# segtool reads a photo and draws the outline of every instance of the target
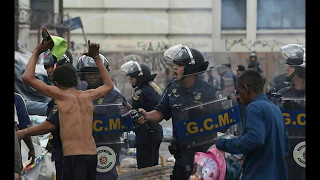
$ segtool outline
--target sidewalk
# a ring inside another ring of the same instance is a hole
[[[159,180],[170,180],[170,175],[172,171],[174,163],[171,163],[164,166],[159,165],[151,167],[143,168],[139,169],[135,169],[124,173],[120,173],[118,177],[119,180],[130,180],[134,179],[139,180],[152,180],[150,179]]]

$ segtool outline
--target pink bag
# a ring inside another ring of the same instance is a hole
[[[215,147],[214,147],[205,152],[206,153],[200,152],[196,152],[194,158],[194,167],[193,172],[189,179],[192,180],[202,180],[200,179],[207,180],[224,180],[226,171],[226,165],[225,156],[223,151],[221,151]]]

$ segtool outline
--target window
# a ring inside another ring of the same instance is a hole
[[[37,10],[49,12],[53,13],[54,11],[54,1],[52,0],[31,0],[30,5],[31,10]]]
[[[246,0],[221,0],[222,5],[221,26],[222,30],[245,30],[246,28]]]
[[[48,29],[51,23],[52,25],[54,22],[54,1],[52,0],[31,0],[30,3],[31,14],[30,19],[31,26],[29,27],[32,29],[36,29],[43,25],[46,25]]]
[[[257,29],[305,29],[305,0],[258,0],[257,9]]]

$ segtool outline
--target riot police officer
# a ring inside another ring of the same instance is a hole
[[[282,97],[290,97],[305,98],[305,68],[303,67],[296,67],[294,76],[292,79],[292,83],[290,86],[286,87],[283,88],[278,91],[279,96]],[[299,109],[304,108],[302,109],[306,108],[300,104],[298,104],[293,102],[289,104],[287,103],[285,103],[283,108],[286,108],[290,107],[290,109]]]
[[[216,89],[201,78],[203,76],[196,73],[204,71],[208,68],[208,61],[204,61],[202,53],[197,50],[181,44],[179,44],[169,48],[164,54],[164,58],[174,63],[174,81],[168,84],[159,103],[154,110],[147,112],[143,109],[138,109],[144,116],[138,120],[139,123],[150,122],[158,122],[158,123],[164,119],[168,120],[172,117],[173,133],[173,141],[168,148],[171,154],[173,154],[175,159],[175,164],[170,179],[176,179],[181,180],[188,179],[192,172],[195,152],[206,152],[212,144],[206,140],[215,138],[218,134],[215,132],[204,136],[200,136],[184,140],[178,140],[178,128],[176,123],[185,119],[193,119],[198,117],[202,117],[220,110],[213,102],[208,106],[202,106],[203,103],[215,99]]]
[[[260,73],[262,71],[259,71],[259,66],[261,66],[259,63],[254,61],[255,62],[250,62],[247,67],[247,70],[254,70],[259,72],[260,74],[262,79],[263,85],[264,87],[266,80],[266,79],[262,73]]]
[[[305,119],[297,118],[296,122],[294,116],[291,115],[291,120],[288,124],[287,129],[289,136],[290,143],[289,150],[289,154],[286,159],[289,174],[289,178],[293,180],[301,180],[305,179],[305,152],[306,152],[304,147],[305,143]],[[286,111],[288,110],[291,111],[305,111],[305,71],[303,67],[295,68],[295,75],[292,80],[292,85],[288,87],[283,88],[278,91],[280,98],[279,106]],[[302,113],[299,114],[302,115]]]
[[[159,87],[153,81],[157,74],[151,74],[149,67],[145,64],[134,61],[128,61],[121,66],[121,70],[125,72],[128,77],[129,75],[132,86],[134,89],[134,94],[132,98],[132,108],[135,109],[141,108],[145,109],[149,111],[153,110],[160,100],[161,96],[161,91]],[[162,142],[163,134],[162,126],[157,123],[148,122],[142,125],[135,123],[135,145],[137,152],[137,163],[138,169],[153,166],[158,165],[159,155],[159,150],[161,142]]]
[[[294,77],[295,73],[295,69],[304,64],[304,50],[302,46],[297,44],[288,44],[286,45],[285,45],[280,48],[282,53],[282,54],[286,60],[287,67],[286,68],[286,72],[277,76],[274,77],[269,84],[267,88],[266,93],[269,99],[272,99],[272,94],[277,92],[281,89],[285,87],[289,87],[292,82],[292,78]]]
[[[234,89],[236,84],[236,80],[233,76],[232,73],[227,66],[223,65],[219,65],[216,67],[217,71],[217,72],[220,77],[219,91],[221,91],[221,93],[229,93],[227,86],[228,87],[232,87],[230,88],[232,92]],[[233,86],[233,87],[231,86],[232,84]],[[226,91],[228,92],[225,92]]]
[[[119,155],[121,148],[122,141],[121,137],[123,134],[122,132],[110,133],[96,133],[93,130],[93,135],[97,148],[98,156],[98,160],[96,176],[96,180],[109,179],[118,179],[117,165],[119,165]],[[128,104],[124,96],[119,92],[115,89],[114,89],[100,99],[94,101],[94,117],[109,117],[123,114],[127,110],[131,108]],[[98,69],[93,58],[89,56],[83,55],[78,59],[76,66],[80,80],[87,82],[80,88],[84,90],[97,88],[99,86],[104,83],[100,77]],[[106,57],[101,54],[99,54],[101,60],[108,71],[110,71],[109,63]]]
[[[248,63],[249,65],[252,61],[253,62],[257,64],[257,70],[260,74],[264,71],[262,71],[262,67],[260,63],[258,62],[256,52],[254,51],[252,51],[249,56],[249,63]]]
[[[289,152],[286,158],[287,165],[289,177],[289,179],[293,180],[297,179],[301,180],[305,179],[305,160],[305,126],[306,122],[305,115],[305,68],[304,63],[302,60],[302,52],[300,48],[296,50],[292,47],[301,47],[296,45],[287,45],[292,49],[285,50],[284,48],[285,54],[298,55],[297,58],[292,58],[296,56],[287,56],[287,62],[292,62],[298,65],[290,66],[292,72],[290,76],[292,82],[286,87],[284,87],[277,92],[275,97],[272,98],[276,104],[280,107],[284,114],[288,114],[285,119],[286,121],[286,125],[290,143],[289,144]]]

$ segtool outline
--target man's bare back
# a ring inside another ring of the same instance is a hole
[[[98,88],[82,91],[76,89],[77,77],[75,73],[73,65],[67,64],[61,65],[56,68],[53,75],[56,86],[50,86],[35,78],[34,73],[36,63],[40,54],[53,46],[49,40],[48,42],[42,43],[37,46],[30,59],[27,65],[26,70],[22,77],[23,81],[38,91],[55,99],[56,104],[58,105],[59,111],[60,134],[63,148],[63,156],[78,155],[92,155],[96,154],[96,147],[94,139],[92,135],[93,107],[93,101],[98,98],[102,97],[113,89],[113,83],[106,69],[103,65],[99,55],[99,44],[91,43],[88,40],[89,47],[89,51],[85,54],[94,58],[104,84]]]
[[[84,91],[80,91],[74,88],[64,91],[65,99],[61,100],[57,100],[56,102],[59,107],[60,127],[60,134],[62,142],[63,148],[63,152],[64,156],[70,155],[89,154],[96,154],[96,147],[94,139],[92,135],[93,104],[92,101],[88,96],[88,93]]]

